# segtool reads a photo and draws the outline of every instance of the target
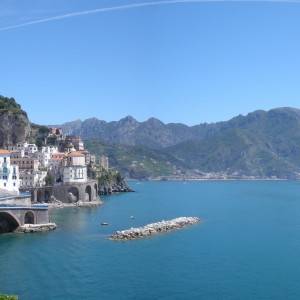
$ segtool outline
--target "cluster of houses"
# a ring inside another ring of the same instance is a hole
[[[13,192],[18,192],[19,189],[24,190],[37,187],[43,187],[47,185],[78,183],[84,183],[88,181],[88,168],[92,167],[96,162],[95,156],[85,149],[84,144],[80,137],[76,136],[64,136],[61,129],[57,128],[50,128],[48,139],[55,139],[55,145],[47,144],[38,149],[37,145],[25,142],[14,145],[6,145],[4,149],[0,149],[0,189],[4,189]],[[105,169],[109,169],[108,159],[105,155],[99,158],[99,165]]]

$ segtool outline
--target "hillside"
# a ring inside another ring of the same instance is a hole
[[[26,112],[22,110],[20,105],[16,102],[14,98],[8,98],[0,95],[0,147],[6,144],[10,144],[17,143],[23,141],[30,136],[31,127]]]
[[[202,124],[190,127],[183,124],[165,124],[156,119],[150,119],[144,122],[139,122],[131,117],[127,117],[116,122],[107,122],[94,119],[89,119],[85,121],[76,121],[76,127],[72,128],[72,123],[67,123],[69,133],[79,134],[85,139],[100,144],[92,150],[96,153],[105,153],[112,157],[112,164],[120,168],[129,175],[133,172],[135,177],[145,177],[168,176],[176,174],[195,174],[216,172],[236,177],[247,176],[253,176],[261,178],[274,176],[280,178],[298,178],[300,171],[300,110],[292,108],[278,108],[267,111],[256,111],[245,116],[238,116],[228,121],[209,124]]]
[[[164,152],[139,146],[117,145],[110,145],[102,143],[98,140],[86,140],[85,144],[91,153],[98,155],[104,154],[108,156],[110,161],[110,166],[119,170],[124,176],[136,179],[145,179],[153,177],[165,176],[169,176],[177,174],[184,174],[188,171],[184,164],[169,154]]]
[[[293,108],[278,108],[267,111],[259,110],[244,116],[240,115],[228,121],[209,124],[202,124],[191,126],[175,123],[165,124],[157,119],[151,118],[144,122],[139,122],[130,116],[114,122],[106,122],[95,118],[82,121],[78,120],[61,125],[66,134],[80,135],[85,140],[87,148],[96,155],[104,154],[109,156],[111,166],[121,171],[125,176],[133,178],[151,178],[172,177],[182,178],[187,177],[223,177],[242,178],[246,177],[265,178],[275,177],[280,178],[300,178],[300,110]],[[7,144],[13,144],[27,140],[42,145],[48,133],[48,127],[30,123],[26,113],[14,99],[0,96],[0,146]]]
[[[165,147],[175,145],[186,140],[197,138],[197,128],[193,129],[183,124],[165,124],[155,118],[151,118],[144,122],[139,122],[130,116],[128,116],[118,121],[108,122],[94,118],[88,119],[84,121],[77,120],[73,122],[69,122],[61,125],[55,125],[63,128],[62,129],[67,133],[81,136],[85,139],[98,139],[107,144],[118,144],[134,146],[143,146],[154,149],[161,149]]]
[[[287,108],[281,108],[268,111],[269,112],[259,111],[250,114],[245,117],[240,116],[218,126],[218,130],[211,136],[199,141],[187,141],[166,149],[167,152],[172,154],[176,158],[183,161],[191,168],[198,168],[205,172],[224,172],[231,174],[265,177],[276,176],[282,178],[290,178],[297,177],[300,170],[300,111],[295,109]]]
[[[9,144],[15,144],[27,140],[31,142],[37,143],[39,145],[43,144],[44,138],[48,131],[47,127],[34,124],[31,124],[28,118],[27,114],[16,101],[14,98],[10,98],[6,97],[0,95],[0,147]]]

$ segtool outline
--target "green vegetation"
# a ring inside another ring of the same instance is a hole
[[[48,127],[35,124],[32,123],[31,126],[31,132],[30,136],[29,141],[36,144],[39,147],[44,146],[45,144],[46,139],[49,133],[49,129]]]
[[[47,186],[53,186],[54,184],[54,177],[48,172],[45,178],[46,187]]]
[[[103,155],[107,155],[109,158],[111,166],[117,169],[126,176],[132,178],[144,179],[157,176],[165,176],[174,174],[175,170],[179,170],[184,171],[184,167],[182,163],[168,154],[160,151],[139,146],[111,145],[107,145],[97,140],[86,140],[85,145],[90,152],[98,156]]]
[[[16,296],[2,295],[0,295],[0,300],[17,300],[20,299]]]
[[[18,111],[21,111],[21,107],[16,101],[14,98],[10,98],[6,97],[0,95],[0,110]]]
[[[93,153],[100,154],[104,153],[110,157],[112,165],[120,169],[122,173],[133,178],[143,178],[191,173],[220,173],[238,177],[243,176],[252,176],[260,178],[267,177],[274,177],[291,179],[300,177],[300,110],[291,108],[280,108],[268,111],[256,111],[245,116],[238,116],[226,122],[221,122],[213,124],[204,124],[191,127],[173,126],[173,133],[179,138],[183,132],[181,140],[173,145],[154,149],[149,146],[149,137],[151,132],[155,132],[158,140],[164,141],[164,136],[170,125],[160,125],[161,129],[156,126],[151,129],[151,123],[147,125],[147,131],[137,132],[141,138],[138,142],[144,146],[134,146],[114,144],[108,145],[94,139],[87,142],[88,147]],[[188,140],[182,140],[185,136],[189,136]]]
[[[114,170],[106,170],[102,168],[101,169],[97,176],[99,186],[116,184],[120,184],[124,179],[118,171]]]

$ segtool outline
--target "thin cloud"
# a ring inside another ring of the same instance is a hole
[[[259,2],[270,3],[291,3],[300,4],[300,0],[160,0],[162,1],[157,1],[137,3],[116,6],[100,8],[89,10],[75,12],[41,19],[25,22],[18,24],[4,27],[0,27],[0,31],[5,31],[39,24],[44,23],[66,19],[81,16],[101,13],[113,11],[127,10],[132,9],[145,7],[156,6],[170,5],[179,4],[204,3],[232,2],[245,3]]]

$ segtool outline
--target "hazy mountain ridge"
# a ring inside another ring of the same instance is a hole
[[[293,108],[279,108],[266,111],[258,110],[244,116],[240,115],[227,121],[209,124],[202,124],[191,126],[178,123],[165,124],[157,119],[152,118],[141,123],[129,116],[118,121],[106,122],[95,118],[63,124],[62,128],[69,133],[81,135],[83,139],[109,145],[111,156],[114,148],[122,147],[123,158],[125,151],[127,159],[123,160],[122,167],[128,174],[134,170],[129,162],[133,161],[137,164],[143,164],[140,153],[145,153],[158,164],[165,164],[172,165],[164,175],[170,175],[175,170],[185,173],[190,171],[209,172],[217,172],[229,174],[263,177],[296,178],[300,172],[300,110]],[[118,160],[118,151],[115,151],[113,165],[118,166],[118,161],[122,161],[121,156]],[[145,174],[157,176],[159,171],[154,174],[145,167]]]

